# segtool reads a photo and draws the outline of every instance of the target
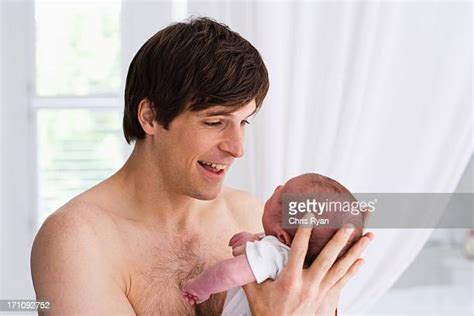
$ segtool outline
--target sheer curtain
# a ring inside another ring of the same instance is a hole
[[[396,2],[339,3],[327,2],[211,2],[190,0],[188,4],[188,14],[209,16],[227,24],[252,42],[261,53],[269,70],[271,87],[265,104],[248,129],[245,156],[233,166],[226,183],[252,192],[264,201],[278,184],[297,174],[310,171],[321,173],[337,179],[354,192],[449,192],[454,189],[472,153],[472,118],[471,3],[427,2],[418,3]],[[394,282],[414,258],[430,234],[430,230],[385,230],[376,230],[376,240],[365,253],[366,263],[356,278],[347,285],[341,299],[341,311],[358,313],[368,309]],[[134,33],[141,34],[138,21]]]

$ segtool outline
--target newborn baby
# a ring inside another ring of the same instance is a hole
[[[183,297],[191,304],[200,304],[209,298],[211,294],[218,293],[254,282],[260,283],[269,278],[274,279],[280,274],[287,261],[292,240],[296,232],[296,228],[286,230],[282,226],[282,194],[295,194],[340,193],[351,203],[357,201],[347,189],[335,180],[318,174],[308,173],[293,178],[286,182],[284,186],[279,186],[265,204],[262,220],[265,233],[257,234],[246,232],[241,232],[235,235],[230,240],[228,245],[232,247],[234,257],[217,263],[205,270],[195,278],[187,282],[183,287]],[[345,212],[334,212],[326,214],[333,224],[329,227],[313,227],[305,260],[306,267],[311,264],[326,244],[340,228],[346,223],[354,224],[355,228],[347,244],[338,256],[346,252],[361,236],[365,213],[361,212],[355,215]]]

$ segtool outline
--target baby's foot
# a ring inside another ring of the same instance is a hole
[[[199,304],[207,300],[210,296],[202,296],[200,297],[194,294],[192,294],[188,292],[182,291],[183,297],[190,305]]]
[[[207,300],[210,296],[210,294],[205,293],[201,287],[196,286],[192,279],[183,286],[182,291],[183,296],[188,303],[193,305],[195,304],[199,304]]]
[[[189,293],[185,292],[183,292],[183,297],[188,303],[192,305],[196,304],[197,297],[196,297]]]

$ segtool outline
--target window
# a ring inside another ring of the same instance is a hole
[[[40,223],[53,211],[77,194],[95,185],[115,172],[123,163],[126,157],[127,148],[125,148],[121,128],[121,113],[114,109],[39,109],[36,114],[38,137],[37,141],[38,147],[38,206],[39,210],[38,219]]]
[[[120,91],[120,1],[114,2],[100,2],[96,3],[88,2],[83,3],[77,2],[68,3],[40,1],[36,0],[35,9],[36,31],[36,93],[40,96],[60,96],[117,95]]]
[[[121,128],[122,113],[123,109],[120,59],[120,0],[104,2],[67,3],[40,1],[36,0],[35,5],[35,86],[32,103],[32,110],[36,127],[37,189],[38,206],[37,225],[41,224],[47,216],[74,196],[98,183],[112,174],[123,164],[131,149],[124,140]]]

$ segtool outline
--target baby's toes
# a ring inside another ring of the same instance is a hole
[[[196,297],[189,293],[185,292],[183,292],[183,297],[188,303],[192,305],[196,304]]]

